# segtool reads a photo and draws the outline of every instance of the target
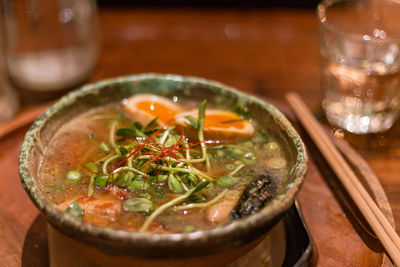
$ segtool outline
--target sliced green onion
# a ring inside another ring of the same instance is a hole
[[[80,219],[83,217],[84,213],[84,211],[80,206],[77,199],[68,206],[66,210],[66,214],[67,214],[75,218]]]
[[[267,142],[269,143],[265,144],[265,146],[267,150],[267,151],[272,152],[279,151],[280,149],[279,145],[275,142]]]
[[[77,171],[69,171],[66,176],[67,181],[71,182],[75,182],[79,181],[81,177],[81,173]]]

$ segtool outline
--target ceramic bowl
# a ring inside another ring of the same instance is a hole
[[[225,263],[217,259],[219,254],[225,256],[225,261],[229,261],[243,253],[257,243],[291,206],[302,185],[306,171],[307,158],[304,145],[298,134],[283,114],[270,104],[259,99],[217,82],[198,78],[173,75],[143,74],[105,80],[85,86],[64,96],[53,105],[39,118],[35,121],[26,135],[20,154],[19,169],[22,184],[29,196],[40,211],[44,213],[49,223],[70,240],[79,241],[86,251],[94,250],[109,256],[120,256],[126,259],[136,258],[142,261],[158,261],[169,260],[173,262],[191,262],[195,265],[199,263],[199,259],[213,259],[209,262]],[[289,174],[283,183],[283,189],[271,202],[258,213],[241,220],[237,220],[230,224],[209,230],[180,234],[158,234],[129,232],[91,225],[69,217],[48,202],[38,183],[38,169],[42,160],[42,151],[51,140],[60,127],[66,122],[88,110],[112,102],[119,101],[132,95],[145,92],[157,94],[169,97],[177,96],[181,99],[194,99],[201,100],[205,99],[220,107],[232,108],[236,102],[247,106],[251,116],[263,127],[267,127],[284,146],[290,168]]]

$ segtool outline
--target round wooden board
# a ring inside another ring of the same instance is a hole
[[[321,102],[318,27],[315,10],[307,9],[273,8],[269,9],[215,8],[193,9],[187,8],[142,8],[134,6],[125,8],[99,8],[99,15],[102,40],[98,65],[89,81],[96,81],[110,77],[145,72],[173,73],[203,77],[220,81],[250,93],[266,96],[283,101],[285,92],[295,90],[301,93],[311,108],[319,107]],[[323,266],[381,266],[383,259],[382,249],[376,240],[369,235],[352,211],[354,207],[345,194],[315,148],[307,141],[310,159],[309,170],[305,183],[299,197],[304,215],[319,252],[318,265]],[[40,216],[20,185],[17,168],[19,149],[26,127],[0,139],[0,166],[1,170],[0,203],[0,252],[2,259],[0,266],[48,266],[46,223],[44,217]],[[392,138],[384,138],[380,135],[364,138],[357,137],[360,145],[367,144],[368,149],[357,149],[376,173],[389,199],[398,228],[400,227],[400,180],[398,176],[400,152],[400,120],[389,134]]]

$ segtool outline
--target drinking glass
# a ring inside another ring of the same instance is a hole
[[[87,79],[96,62],[98,46],[97,25],[97,10],[95,0],[29,0],[17,1],[3,0],[4,28],[6,65],[10,79],[15,86],[22,90],[22,94],[37,99],[53,97],[57,92],[72,88]]]
[[[327,118],[331,124],[357,134],[376,133],[388,130],[393,124],[399,115],[400,99],[400,3],[396,0],[373,0],[369,1],[355,0],[323,0],[317,8],[320,28],[320,41],[322,61],[321,83],[325,97],[322,104]]]

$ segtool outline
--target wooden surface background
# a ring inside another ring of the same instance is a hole
[[[319,59],[318,25],[314,9],[289,9],[181,8],[123,8],[113,9],[108,7],[99,9],[101,37],[101,47],[98,63],[89,82],[116,76],[148,72],[169,73],[197,76],[217,80],[249,93],[273,99],[284,104],[284,93],[292,90],[299,91],[318,117],[321,113],[320,106],[322,95],[319,83],[320,66]],[[379,266],[383,260],[382,248],[370,233],[351,202],[343,192],[336,179],[313,145],[306,139],[310,160],[307,178],[299,197],[303,212],[318,250],[318,266]],[[26,126],[0,139],[0,266],[48,266],[48,258],[45,220],[34,207],[20,185],[17,169],[19,149],[26,130]],[[400,130],[398,122],[387,134],[354,138],[349,135],[345,136],[367,161],[378,176],[386,192],[392,208],[397,229],[400,225],[400,184],[399,167],[400,147],[398,138]]]

